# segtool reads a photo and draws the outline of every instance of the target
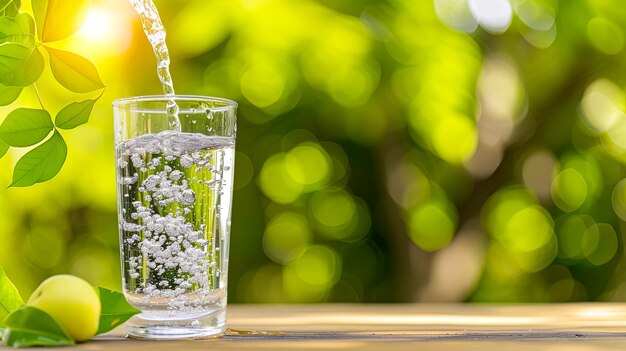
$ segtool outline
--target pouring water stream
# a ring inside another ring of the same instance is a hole
[[[157,63],[157,75],[162,84],[164,95],[169,96],[174,96],[175,92],[172,79],[169,68],[170,64],[170,60],[168,48],[165,40],[166,36],[166,32],[161,20],[157,9],[152,0],[129,0],[137,13],[140,17],[143,29],[154,51]],[[167,103],[167,112],[170,117],[170,122],[173,130],[180,130],[180,122],[178,118],[179,107],[173,99]]]

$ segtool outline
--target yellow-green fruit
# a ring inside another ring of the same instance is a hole
[[[49,278],[42,282],[29,298],[27,305],[43,310],[53,317],[58,324],[76,341],[86,341],[96,334],[98,328],[101,310],[99,298],[94,289],[84,280],[75,276],[69,275],[57,275]]]

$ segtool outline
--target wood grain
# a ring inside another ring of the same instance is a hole
[[[408,304],[381,305],[230,305],[228,318],[230,330],[223,338],[204,340],[158,341],[133,340],[125,338],[123,328],[119,328],[92,341],[63,349],[72,350],[232,350],[327,350],[331,349],[348,350],[449,350],[561,350],[565,351],[594,350],[626,350],[626,304],[604,303],[586,303],[581,304],[531,305]]]

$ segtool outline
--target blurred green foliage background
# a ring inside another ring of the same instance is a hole
[[[229,285],[229,302],[551,301],[622,300],[626,297],[626,256],[624,252],[626,209],[626,59],[625,54],[626,8],[616,0],[156,0],[168,35],[176,93],[227,97],[240,102]],[[90,13],[80,32],[56,46],[82,54],[96,64],[107,87],[88,124],[66,134],[70,153],[60,174],[51,181],[28,188],[0,190],[0,264],[26,297],[44,277],[59,273],[73,273],[99,285],[120,289],[111,101],[122,97],[161,93],[152,52],[130,5],[123,0],[93,0]],[[55,84],[47,71],[38,83],[48,109],[58,110],[72,94]],[[13,151],[0,160],[0,188],[10,184],[12,166],[20,155]],[[0,120],[14,106],[37,107],[34,91],[25,91],[12,106],[0,108]]]

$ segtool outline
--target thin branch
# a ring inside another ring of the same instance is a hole
[[[38,100],[40,104],[41,108],[45,110],[45,108],[39,92],[36,83],[33,83],[33,86]]]

